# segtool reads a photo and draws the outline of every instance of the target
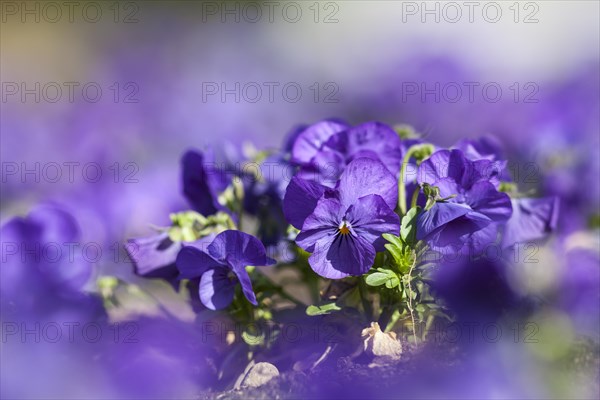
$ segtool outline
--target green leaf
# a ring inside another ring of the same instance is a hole
[[[335,303],[330,303],[319,306],[311,305],[307,307],[306,312],[307,315],[310,316],[325,315],[330,313],[334,311],[338,311],[342,309],[334,302]]]
[[[403,253],[402,249],[390,243],[384,245],[384,246],[389,252],[392,256],[397,265],[400,263],[403,257]]]
[[[405,245],[404,244],[400,237],[392,234],[383,234],[382,236],[385,240],[398,247],[401,248]]]
[[[400,237],[390,234],[383,234],[382,237],[390,243],[385,244],[384,246],[392,256],[394,260],[396,265],[402,265],[404,257],[404,252],[405,244]]]
[[[379,286],[385,284],[387,280],[388,282],[389,276],[387,273],[380,272],[376,272],[371,274],[366,277],[366,283],[370,286]]]
[[[395,288],[396,287],[400,284],[400,281],[398,277],[394,274],[394,276],[393,276],[385,282],[385,284],[386,288],[391,289]]]
[[[417,217],[420,210],[420,207],[417,206],[410,209],[402,219],[400,232],[402,240],[407,244],[412,245],[416,242],[416,227]]]

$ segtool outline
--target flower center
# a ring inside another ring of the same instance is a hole
[[[344,235],[350,234],[350,224],[343,220],[338,229],[339,229],[339,234],[340,232],[343,236]]]

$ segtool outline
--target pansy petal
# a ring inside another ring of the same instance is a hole
[[[424,239],[437,229],[469,213],[471,210],[467,205],[447,202],[442,202],[440,203],[436,203],[430,210],[420,213],[417,219],[417,239]]]
[[[517,243],[522,243],[542,239],[549,233],[556,229],[557,224],[559,203],[557,197],[548,197],[544,198],[525,198],[512,200],[513,210],[513,214],[508,221],[505,228],[503,240],[504,247]]]
[[[208,179],[204,167],[204,158],[201,153],[193,151],[187,151],[182,158],[182,171],[183,189],[184,195],[193,208],[203,214],[207,215],[215,213],[217,209],[214,204],[213,195],[209,187]]]
[[[189,279],[196,278],[200,276],[210,269],[223,266],[223,263],[216,260],[204,251],[202,251],[195,247],[191,246],[183,246],[176,258],[176,265],[179,272],[179,279]]]
[[[344,214],[340,200],[333,198],[327,198],[323,197],[318,202],[313,213],[307,217],[301,231],[296,238],[296,242],[300,247],[309,252],[312,252],[314,246],[318,241],[335,234],[342,219]]]
[[[442,178],[436,182],[435,186],[439,188],[440,193],[440,197],[445,198],[452,196],[457,196],[457,199],[450,199],[451,202],[462,202],[462,194],[463,190],[453,179],[449,178]]]
[[[212,310],[222,309],[228,306],[233,300],[235,289],[235,283],[231,281],[227,275],[227,269],[223,268],[217,268],[208,270],[202,274],[198,291],[201,302],[208,308]]]
[[[248,273],[245,268],[234,268],[233,271],[237,277],[240,283],[243,293],[250,303],[257,305],[256,297],[253,291],[252,284]]]
[[[512,213],[512,207],[510,197],[505,193],[497,191],[492,183],[485,181],[479,181],[472,186],[471,190],[466,193],[465,196],[466,201],[472,209],[485,215],[497,222],[500,222],[508,220]]]
[[[208,253],[215,259],[226,263],[235,268],[242,268],[246,266],[261,266],[272,265],[275,261],[266,256],[266,250],[264,246],[258,239],[253,236],[243,232],[234,230],[227,230],[217,235],[214,240],[208,247]]]
[[[321,147],[332,135],[345,129],[348,127],[345,123],[332,120],[325,120],[312,125],[308,127],[297,136],[292,148],[292,162],[300,165],[309,163],[311,160],[317,153]]]
[[[348,129],[333,136],[326,144],[334,148],[344,148],[343,152],[348,156],[347,162],[351,162],[354,158],[359,158],[362,153],[363,157],[367,153],[373,154],[366,157],[371,158],[376,157],[385,165],[389,172],[396,176],[400,170],[401,158],[401,141],[397,133],[390,127],[379,122],[368,122]]]
[[[494,223],[488,218],[481,214],[474,212],[470,213],[455,219],[448,223],[441,226],[424,237],[419,237],[420,233],[418,229],[417,233],[417,237],[427,242],[429,247],[433,250],[449,256],[466,253],[472,246],[475,242],[479,242],[486,237],[486,235],[473,237],[476,233],[488,227]]]
[[[181,243],[172,242],[167,233],[161,233],[145,238],[140,238],[130,239],[125,247],[126,251],[134,266],[136,274],[147,277],[158,277],[168,279],[178,276],[178,271],[175,264],[178,254],[182,247]]]
[[[450,158],[451,152],[448,150],[439,150],[435,152],[427,159],[420,164],[418,172],[417,180],[419,184],[427,183],[433,185],[439,180],[445,178],[449,178],[448,173],[450,166]]]
[[[495,136],[487,135],[476,140],[470,139],[462,139],[455,145],[452,147],[463,151],[466,157],[472,160],[484,159],[488,159],[492,161],[498,160],[503,158],[503,151],[501,142]]]
[[[359,236],[349,235],[337,235],[328,243],[322,242],[315,248],[315,252],[309,257],[309,264],[314,271],[321,276],[331,279],[340,279],[351,275],[358,276],[365,274],[372,267],[375,257],[375,248],[366,240]]]
[[[383,251],[386,240],[382,238],[382,234],[387,233],[398,235],[400,228],[400,221],[399,217],[385,202],[379,195],[369,195],[359,199],[356,203],[347,210],[346,218],[357,235],[363,238],[374,246],[377,251]]]
[[[310,165],[300,169],[301,175],[317,182],[329,188],[333,188],[346,167],[347,162],[345,157],[342,153],[324,146],[311,160]]]
[[[298,177],[293,177],[287,188],[283,203],[283,210],[288,222],[298,229],[301,229],[305,220],[313,211],[325,190],[325,187],[316,182],[306,180]]]
[[[398,198],[398,189],[397,180],[380,161],[366,158],[358,158],[349,163],[339,181],[338,188],[342,204],[347,208],[356,202],[359,198],[367,195],[374,194],[381,196],[391,209],[395,209]]]
[[[489,250],[492,253],[488,254],[492,257],[498,257],[499,255],[493,252],[498,250],[497,245],[490,249],[486,248],[495,243],[498,237],[499,223],[491,223],[483,228],[472,233],[465,242],[465,246],[463,246],[462,253],[472,256],[480,256],[485,250]]]

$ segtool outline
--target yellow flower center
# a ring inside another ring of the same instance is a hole
[[[345,235],[350,234],[350,230],[345,221],[341,224],[343,225],[339,227],[339,232],[343,235]]]

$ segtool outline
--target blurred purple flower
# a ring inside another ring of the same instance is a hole
[[[369,122],[354,127],[350,127],[342,123],[333,121],[323,121],[310,126],[298,135],[292,150],[292,161],[301,167],[299,175],[306,179],[315,180],[327,186],[333,187],[348,164],[355,158],[369,158],[381,161],[393,176],[398,175],[402,158],[401,141],[398,135],[392,128],[378,122]]]
[[[308,261],[315,272],[326,278],[338,279],[351,275],[362,275],[371,268],[377,251],[383,251],[384,239],[380,236],[384,233],[398,234],[399,230],[399,216],[393,211],[397,202],[397,180],[380,161],[367,158],[357,158],[348,164],[334,191],[312,182],[296,177],[289,186],[284,201],[284,210],[289,221],[301,231],[296,238],[296,244],[312,254]]]
[[[545,198],[522,198],[512,199],[512,205],[513,213],[507,222],[503,235],[503,247],[511,246],[517,243],[522,243],[534,241],[542,239],[557,228],[559,212],[559,201],[557,197],[547,197]]]
[[[173,282],[177,277],[178,271],[175,265],[176,258],[182,246],[181,242],[175,242],[170,239],[168,233],[165,232],[148,237],[129,239],[125,248],[134,265],[135,271],[137,275],[149,278],[162,278]]]
[[[206,216],[214,214],[219,211],[228,211],[226,207],[219,203],[218,198],[220,193],[225,190],[231,181],[231,175],[218,168],[213,159],[211,152],[199,152],[191,150],[183,154],[182,161],[183,169],[182,174],[184,195],[194,210]]]
[[[596,243],[596,249],[576,248],[566,252],[557,292],[556,304],[558,308],[568,312],[577,330],[582,333],[593,336],[598,342],[600,335],[600,254]]]
[[[3,298],[9,300],[11,304],[33,307],[49,300],[47,296],[56,297],[78,296],[85,285],[93,275],[93,268],[90,262],[86,260],[81,252],[73,251],[71,245],[77,245],[80,233],[75,218],[58,206],[48,204],[36,207],[25,217],[16,217],[7,222],[2,228],[2,252],[3,260],[1,285]]]
[[[180,279],[193,279],[200,278],[199,294],[202,302],[208,308],[213,310],[225,308],[231,303],[233,299],[236,280],[240,282],[244,295],[253,304],[257,306],[257,302],[248,273],[244,267],[249,266],[260,266],[273,265],[275,261],[266,256],[266,251],[262,243],[251,235],[238,231],[229,230],[218,234],[205,251],[192,246],[184,246],[177,256],[176,265],[180,272]]]

